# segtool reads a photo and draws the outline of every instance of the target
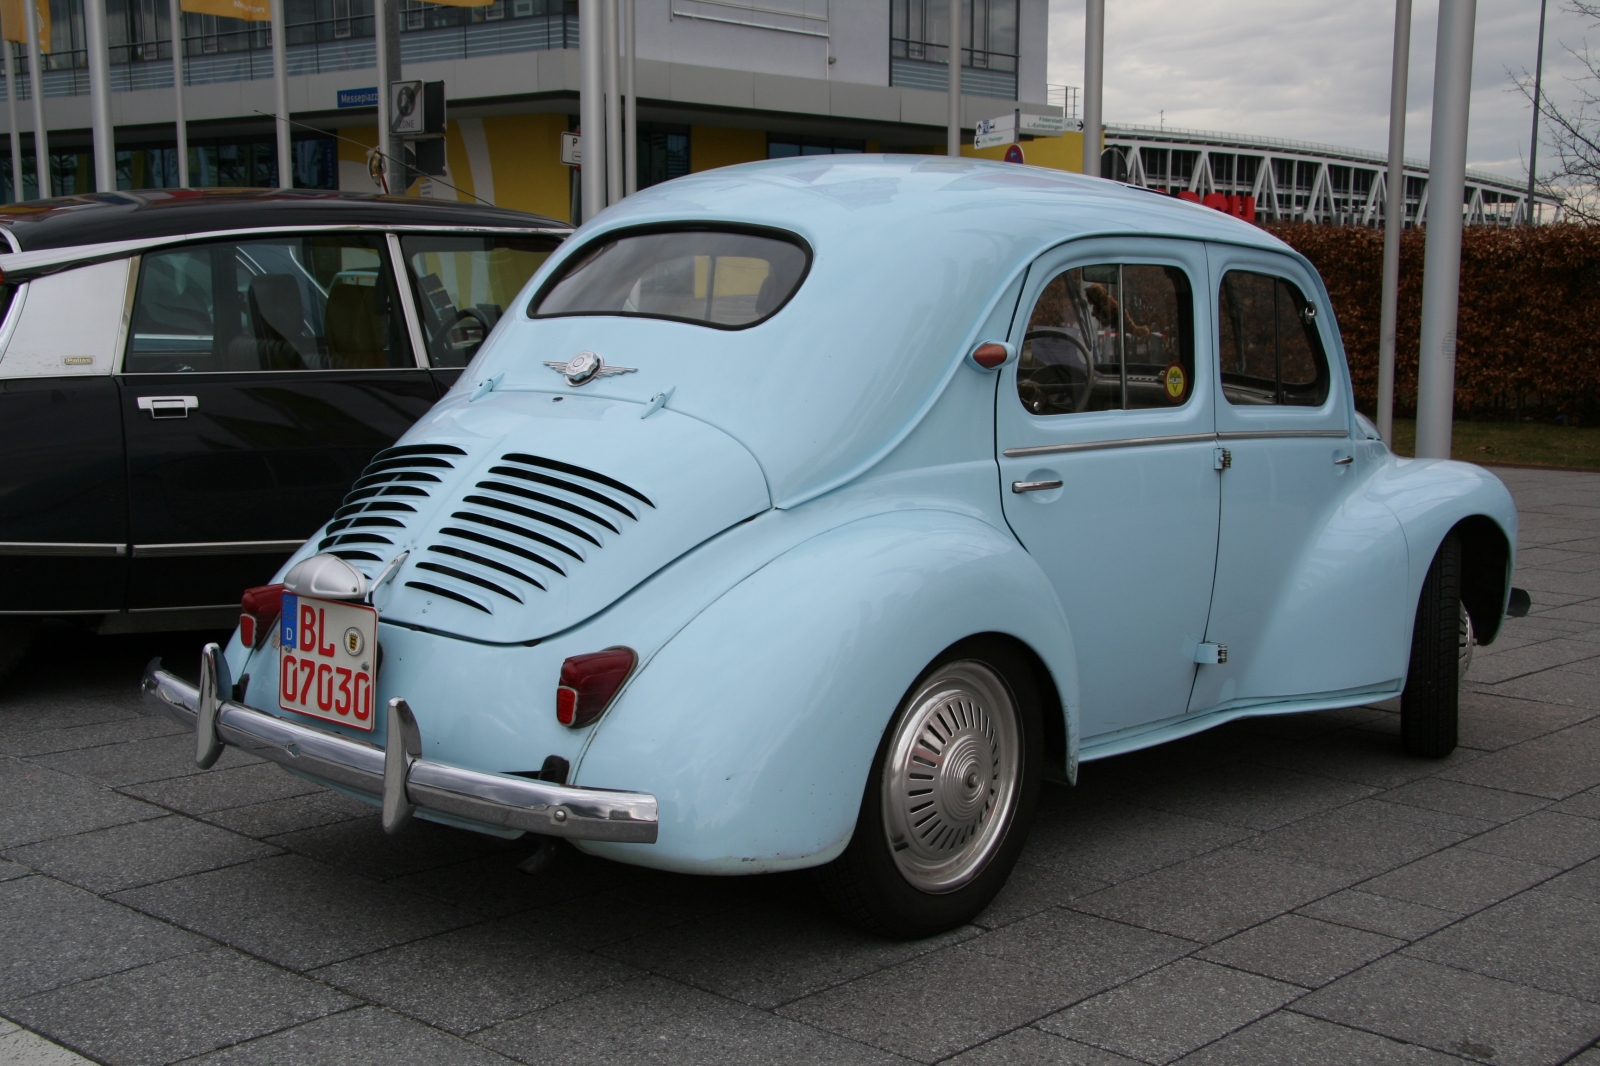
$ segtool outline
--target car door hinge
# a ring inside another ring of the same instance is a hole
[[[1228,663],[1228,649],[1226,644],[1209,642],[1199,644],[1195,654],[1195,663],[1205,665],[1220,665]]]
[[[1230,468],[1232,464],[1232,455],[1229,449],[1221,447],[1214,448],[1214,469],[1220,471]]]

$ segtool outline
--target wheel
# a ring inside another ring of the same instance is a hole
[[[1459,539],[1452,532],[1441,545],[1429,569],[1422,588],[1415,619],[1407,680],[1402,696],[1401,735],[1406,752],[1420,757],[1443,758],[1456,748],[1458,733],[1459,682],[1471,657],[1472,629],[1461,602],[1460,587],[1461,556]]]
[[[38,629],[38,620],[30,617],[0,617],[0,677],[5,676],[20,662],[30,648]]]
[[[902,937],[925,937],[962,924],[981,911],[1005,883],[1025,839],[1035,806],[1042,769],[1043,739],[1039,696],[1027,661],[1000,642],[976,641],[957,646],[924,672],[897,709],[880,745],[866,785],[853,839],[839,858],[817,872],[824,895],[844,917],[869,930]]]

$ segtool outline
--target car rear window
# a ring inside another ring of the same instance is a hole
[[[736,231],[676,230],[632,234],[601,242],[571,259],[530,303],[529,316],[618,315],[663,318],[734,330],[754,325],[776,313],[798,289],[809,266],[809,252],[798,239]]]

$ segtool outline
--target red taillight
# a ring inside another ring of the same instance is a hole
[[[982,344],[975,349],[972,355],[973,362],[985,369],[994,369],[1005,363],[1009,354],[1005,346],[997,343],[990,342]]]
[[[273,623],[281,613],[281,600],[285,589],[281,583],[247,589],[242,595],[240,621],[240,640],[247,647],[259,647],[266,639]]]
[[[557,693],[557,719],[563,725],[575,728],[589,724],[603,713],[636,664],[637,657],[633,649],[618,646],[592,653],[570,657],[563,663]]]

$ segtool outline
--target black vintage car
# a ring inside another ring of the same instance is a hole
[[[165,190],[64,197],[0,208],[0,228],[10,252],[0,258],[0,670],[16,659],[42,617],[74,616],[103,634],[233,624],[240,590],[261,584],[331,513],[374,453],[390,444],[448,389],[525,282],[571,229],[564,223],[505,209],[412,198],[280,190]]]

